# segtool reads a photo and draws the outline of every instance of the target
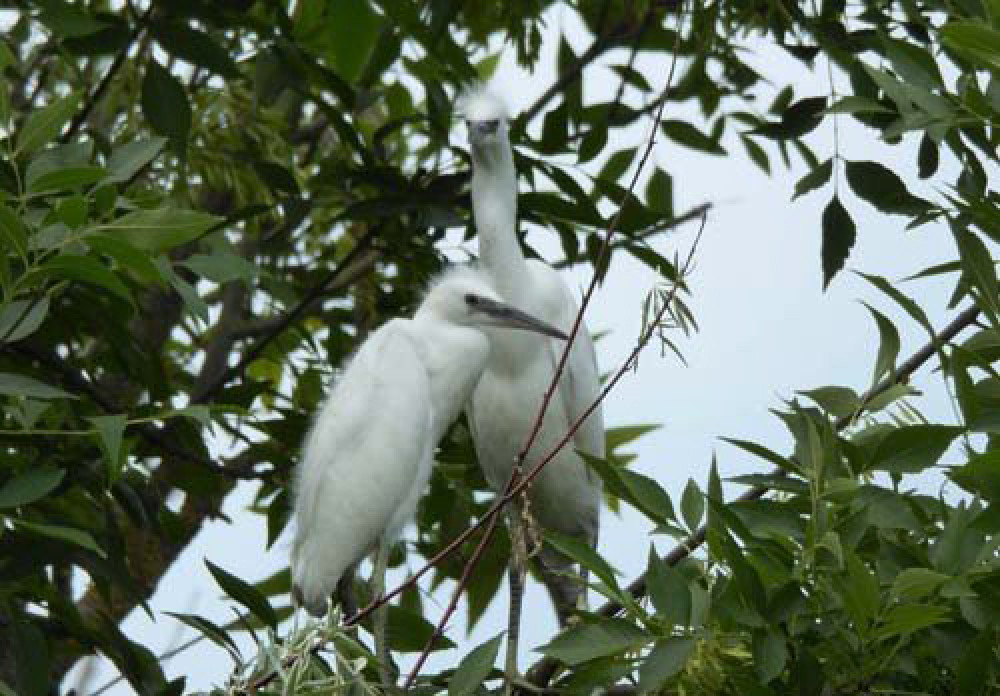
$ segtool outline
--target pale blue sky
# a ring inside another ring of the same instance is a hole
[[[689,339],[677,338],[688,367],[650,345],[637,373],[626,377],[604,405],[608,426],[656,422],[663,427],[638,441],[636,469],[656,478],[677,500],[689,476],[703,485],[714,451],[723,476],[766,470],[763,464],[719,441],[721,435],[759,441],[782,453],[791,443],[779,421],[767,412],[799,390],[837,383],[862,390],[868,387],[879,338],[863,299],[897,321],[905,357],[925,341],[920,331],[875,290],[849,272],[840,273],[826,293],[821,292],[820,216],[833,191],[829,187],[791,203],[793,185],[806,169],[796,156],[791,173],[773,156],[771,178],[749,163],[731,129],[723,143],[734,157],[710,157],[659,138],[652,159],[673,175],[676,211],[705,202],[713,203],[691,282],[693,310],[702,330]],[[196,612],[223,623],[234,617],[201,562],[204,557],[251,582],[261,579],[288,562],[282,545],[264,553],[265,532],[261,518],[242,511],[251,497],[245,486],[225,507],[235,524],[210,524],[164,579],[151,605],[158,614],[155,626],[138,610],[125,622],[127,632],[159,653],[178,642],[179,625],[160,611]],[[859,230],[848,267],[898,279],[956,255],[949,232],[936,224],[906,232],[904,218],[881,215],[849,193],[842,180],[841,195]],[[602,371],[612,371],[630,351],[639,329],[641,300],[657,279],[649,269],[620,254],[586,318],[592,330],[609,332],[597,345]],[[553,80],[558,33],[565,31],[579,51],[589,40],[573,14],[558,9],[547,16],[542,62],[533,76],[515,67],[512,50],[504,53],[494,84],[516,113],[531,103]],[[879,144],[874,133],[843,117],[839,121],[841,156],[880,161],[904,178],[916,194],[935,198],[938,190],[916,178],[915,139],[910,136],[902,148]],[[644,569],[651,527],[641,516],[626,510],[620,518],[604,511],[600,550],[629,580]],[[797,97],[829,94],[826,64],[813,73],[762,43],[748,59],[778,87],[793,81]],[[189,690],[223,682],[231,669],[224,651],[204,642],[166,664],[168,675],[188,675]],[[453,664],[473,646],[504,630],[506,613],[505,589],[467,641],[460,609],[447,632],[460,649],[434,656],[429,668]],[[535,660],[531,649],[550,638],[556,625],[545,594],[536,583],[529,583],[523,632],[522,665]],[[952,315],[945,307],[950,281],[919,281],[904,287],[922,304],[936,326],[943,326]],[[926,395],[914,402],[930,419],[953,419],[941,377],[922,371],[913,382]],[[590,103],[612,99],[618,83],[606,67],[587,71],[583,97]],[[653,243],[662,254],[684,253],[694,238],[695,224]],[[808,138],[821,160],[833,154],[833,128],[827,123]],[[666,77],[665,62],[641,56],[636,66],[656,88]],[[650,127],[648,120],[616,136],[616,149],[643,144]],[[560,248],[548,232],[532,231],[530,240],[541,253],[557,258]],[[705,125],[695,107],[669,105],[667,116]],[[433,619],[451,596],[440,589],[427,604]],[[573,271],[571,281],[582,288],[590,279],[587,270]],[[113,673],[102,667],[90,686],[102,685]],[[942,172],[955,172],[955,162],[942,156]],[[624,62],[623,53],[607,57],[602,63]],[[759,107],[763,112],[773,95],[764,94]],[[131,693],[122,685],[109,693]],[[670,540],[655,540],[662,551]]]

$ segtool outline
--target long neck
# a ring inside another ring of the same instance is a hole
[[[489,343],[483,331],[444,322],[430,313],[418,310],[412,321],[416,330],[411,334],[420,352],[429,377],[434,419],[435,439],[440,438],[455,419],[470,397],[486,363],[489,353]]]
[[[516,174],[511,149],[505,142],[498,146],[478,148],[472,150],[473,170],[471,193],[473,211],[479,239],[481,260],[500,292],[509,298],[509,292],[523,276],[525,269],[525,261],[518,242],[517,233],[517,189]]]

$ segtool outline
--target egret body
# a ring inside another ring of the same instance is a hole
[[[517,183],[512,151],[508,137],[508,117],[503,101],[483,89],[465,96],[459,106],[468,125],[473,170],[471,188],[473,212],[479,240],[480,263],[502,298],[549,323],[571,328],[579,305],[558,272],[543,262],[524,258],[517,236]],[[474,392],[468,414],[479,462],[490,485],[500,492],[507,486],[517,456],[532,428],[545,390],[551,382],[563,346],[538,334],[491,332],[491,349],[486,367]],[[604,458],[605,436],[602,411],[598,406],[559,454],[544,467],[528,490],[528,513],[542,527],[596,544],[601,496],[601,481],[575,450]],[[562,378],[545,415],[540,432],[523,466],[527,472],[550,451],[596,398],[600,388],[595,349],[590,335],[582,325],[573,343]],[[545,546],[539,555],[542,577],[552,596],[561,622],[585,594],[585,584],[567,576],[569,561]],[[519,607],[523,570],[511,566],[511,624],[508,636],[507,671],[510,678],[516,669],[516,649]],[[512,525],[512,541],[518,535],[516,518]]]
[[[428,482],[436,444],[466,404],[491,352],[487,326],[503,332],[518,328],[566,339],[562,332],[500,301],[483,273],[463,267],[447,272],[433,284],[412,319],[392,319],[368,337],[349,363],[319,413],[306,441],[295,481],[294,518],[297,526],[291,554],[293,597],[316,617],[325,613],[328,599],[342,576],[375,546],[378,550],[375,566],[376,597],[382,594],[389,545],[413,516],[419,497]],[[384,669],[388,664],[388,650],[384,646],[384,612],[380,611],[374,635]]]

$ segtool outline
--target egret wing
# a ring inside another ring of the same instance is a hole
[[[595,346],[586,325],[582,324],[573,342],[564,373],[557,386],[566,410],[569,423],[574,423],[598,397],[601,389]],[[539,287],[544,288],[545,305],[542,309],[543,319],[568,333],[572,327],[579,309],[579,304],[559,273],[544,263],[531,260],[530,265]],[[577,431],[574,437],[574,446],[581,451],[601,458],[605,457],[605,430],[602,407],[599,403],[593,412]],[[556,365],[566,344],[561,341],[551,340],[550,344],[554,361]]]
[[[418,495],[412,489],[425,483],[433,450],[429,386],[426,369],[414,346],[405,320],[394,320],[372,334],[355,355],[322,408],[308,436],[296,477],[295,515],[296,533],[292,554],[292,574],[298,596],[309,611],[319,615],[325,610],[325,601],[346,569],[364,556],[383,534],[394,536],[412,516]]]

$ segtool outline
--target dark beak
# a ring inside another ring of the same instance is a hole
[[[474,309],[481,312],[490,318],[490,324],[499,327],[531,331],[562,340],[567,340],[568,336],[562,331],[536,318],[529,314],[509,305],[484,298],[480,298]]]
[[[473,137],[480,137],[497,134],[499,123],[498,119],[475,121],[466,121],[470,132]]]

